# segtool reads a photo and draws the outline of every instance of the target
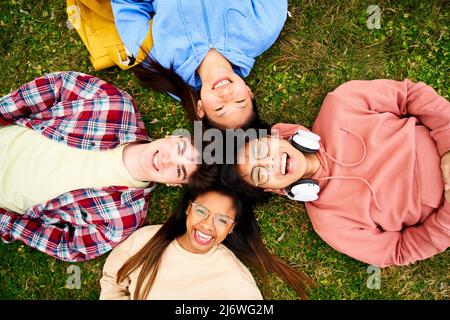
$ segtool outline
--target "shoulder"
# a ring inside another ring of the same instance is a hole
[[[220,244],[214,254],[216,257],[218,263],[229,266],[230,270],[236,271],[235,275],[239,275],[247,280],[252,283],[255,283],[254,279],[252,275],[248,269],[236,256],[233,252],[224,245]]]
[[[131,235],[121,244],[126,247],[130,254],[130,256],[139,251],[143,247],[144,247],[147,242],[150,241],[162,226],[163,225],[151,225],[140,228],[131,234]]]
[[[261,293],[250,271],[236,256],[232,251],[225,246],[220,244],[214,255],[217,255],[217,263],[225,270],[223,279],[217,278],[217,282],[223,280],[223,283],[227,283],[228,285],[222,287],[223,293],[225,296],[229,294],[231,299],[239,299],[237,300],[246,299],[262,299]],[[227,291],[229,285],[230,286],[234,288],[238,286],[240,290]]]

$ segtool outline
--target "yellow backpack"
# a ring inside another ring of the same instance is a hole
[[[67,0],[67,12],[69,20],[72,25],[76,30],[90,53],[90,58],[95,70],[101,70],[116,65],[123,69],[128,69],[143,61],[152,47],[153,43],[151,32],[152,19],[150,22],[149,31],[146,38],[143,43],[134,63],[132,65],[129,58],[131,55],[125,47],[117,31],[111,6],[110,0]]]

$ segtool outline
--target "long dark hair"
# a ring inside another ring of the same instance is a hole
[[[194,200],[199,196],[208,192],[217,192],[232,198],[234,203],[237,223],[233,231],[222,243],[229,249],[244,263],[250,267],[256,269],[263,277],[266,282],[269,272],[276,273],[296,291],[301,298],[307,299],[306,288],[314,283],[305,274],[288,265],[278,257],[271,254],[265,246],[261,237],[255,214],[251,207],[232,190],[220,184],[216,184],[208,189],[196,190],[188,189],[178,207],[150,241],[124,264],[118,272],[117,283],[121,282],[135,270],[142,267],[137,280],[136,290],[133,294],[134,299],[145,299],[150,291],[158,271],[163,253],[171,242],[186,232],[186,212],[190,202]]]
[[[175,73],[172,69],[167,69],[162,66],[148,54],[145,60],[131,69],[140,82],[144,87],[164,93],[169,93],[178,97],[190,121],[202,121],[203,127],[205,129],[211,128],[226,129],[221,124],[210,120],[206,115],[201,120],[197,115],[196,110],[197,102],[200,100],[199,93],[184,82],[182,78]],[[246,129],[260,126],[260,120],[255,99],[253,99],[252,102],[253,113],[240,128]]]

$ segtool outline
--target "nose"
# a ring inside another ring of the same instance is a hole
[[[221,90],[220,90],[218,94],[220,98],[224,100],[228,100],[231,99],[233,92],[231,87],[226,87]]]
[[[257,165],[265,168],[270,171],[272,171],[274,168],[275,163],[273,156],[270,156],[270,155],[264,158],[265,159],[258,160]]]
[[[165,153],[161,155],[158,160],[158,164],[160,168],[168,168],[173,166],[174,162],[170,153]]]
[[[214,229],[213,214],[209,214],[209,215],[206,219],[201,222],[202,227],[206,229],[212,230]]]

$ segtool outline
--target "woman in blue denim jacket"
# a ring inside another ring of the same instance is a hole
[[[202,119],[205,125],[221,128],[244,128],[255,124],[258,120],[253,93],[243,79],[249,75],[256,58],[271,46],[279,35],[287,17],[287,0],[230,0],[226,1],[208,0],[151,0],[143,1],[121,0],[111,0],[115,23],[120,36],[129,53],[132,62],[142,48],[143,43],[151,32],[153,45],[146,59],[134,69],[136,74],[144,84],[154,89],[178,96],[192,120]]]

